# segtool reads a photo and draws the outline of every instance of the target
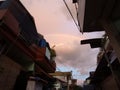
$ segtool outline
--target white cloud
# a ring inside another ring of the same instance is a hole
[[[55,49],[57,53],[56,62],[58,66],[61,70],[72,70],[74,74],[79,74],[78,76],[74,76],[79,79],[79,82],[81,82],[88,76],[89,72],[90,71],[95,69],[96,63],[96,57],[98,50],[99,49],[91,49],[89,45],[80,45],[80,40],[88,38],[101,37],[103,33],[99,33],[85,34],[82,35],[78,30],[72,20],[63,2],[64,1],[58,0],[21,0],[22,2],[29,11],[34,18],[35,20],[38,32],[44,35],[45,39],[49,42],[51,47],[54,45],[56,45]],[[71,9],[73,13],[75,13],[73,5],[69,4]],[[82,76],[79,76],[80,75]]]

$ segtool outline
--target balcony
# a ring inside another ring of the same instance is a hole
[[[12,3],[11,0],[8,0],[1,3],[0,4],[0,36],[1,36],[6,40],[9,45],[14,45],[16,49],[17,48],[15,52],[13,54],[11,53],[8,54],[15,59],[15,53],[18,53],[23,56],[24,53],[25,59],[18,59],[18,63],[19,61],[22,62],[34,62],[38,64],[38,66],[39,66],[47,72],[54,72],[56,67],[56,66],[51,63],[51,58],[50,49],[47,47],[40,47],[36,45],[36,40],[41,39],[38,34],[36,28],[34,21],[32,17],[29,13],[19,1],[20,0],[14,0]],[[12,7],[7,7],[10,5]],[[16,56],[19,57],[19,55]],[[27,22],[27,26],[26,24]],[[30,58],[32,59],[29,59]]]

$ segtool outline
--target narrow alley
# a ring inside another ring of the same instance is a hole
[[[118,0],[33,0],[0,0],[0,90],[120,90],[120,40],[120,20],[120,1]]]

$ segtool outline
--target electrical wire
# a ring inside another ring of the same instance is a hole
[[[78,22],[79,29],[81,30],[80,27],[78,16],[78,3],[75,3],[75,7],[76,13],[76,18]]]
[[[80,31],[80,29],[73,16],[71,11],[68,6],[65,0],[63,0],[64,3],[71,16],[78,30]]]
[[[77,13],[78,11],[77,4],[75,2],[75,7]]]

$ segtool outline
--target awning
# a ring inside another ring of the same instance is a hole
[[[99,23],[100,20],[102,19],[106,20],[104,19],[118,19],[116,18],[120,17],[119,11],[120,9],[120,0],[79,0],[78,16],[78,20],[80,24],[82,34],[84,32],[100,31],[103,31],[104,29]]]
[[[91,39],[81,40],[81,44],[90,44],[91,48],[97,48],[102,47],[102,41],[101,43],[102,39],[103,38],[94,38],[96,39]]]

